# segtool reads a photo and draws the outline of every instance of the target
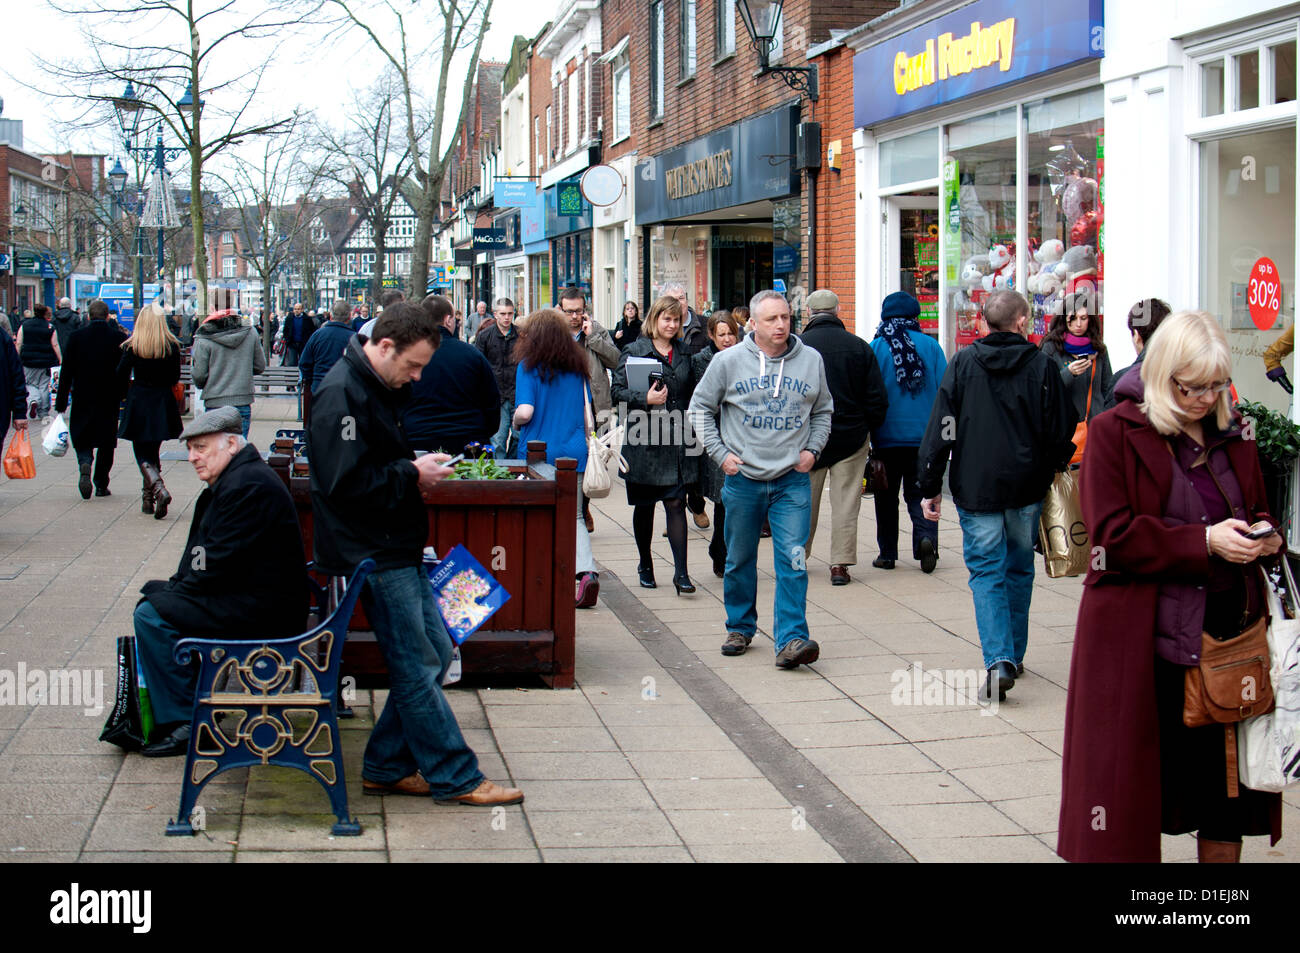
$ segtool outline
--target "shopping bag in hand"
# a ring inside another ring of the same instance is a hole
[[[1078,484],[1073,473],[1065,471],[1056,474],[1043,503],[1040,517],[1039,532],[1048,575],[1052,578],[1081,575],[1088,571],[1091,555],[1090,538],[1083,520]]]
[[[11,479],[33,479],[36,473],[34,459],[28,433],[29,427],[16,430],[3,459],[3,468],[6,475]]]
[[[43,440],[43,448],[45,453],[52,457],[62,457],[68,452],[70,441],[70,435],[62,414],[57,414],[46,430]]]

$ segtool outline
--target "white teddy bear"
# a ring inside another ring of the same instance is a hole
[[[1031,294],[1051,295],[1060,289],[1062,280],[1055,275],[1055,267],[1062,259],[1064,252],[1063,242],[1058,239],[1050,239],[1042,244],[1034,253],[1033,259],[1038,264],[1025,286]]]
[[[982,282],[983,289],[987,292],[1014,288],[1015,268],[1015,259],[1007,246],[1000,244],[992,247],[988,254],[988,262],[992,273],[984,276]]]

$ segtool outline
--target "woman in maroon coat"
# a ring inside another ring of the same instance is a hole
[[[1255,443],[1244,439],[1241,423],[1228,398],[1231,351],[1215,318],[1201,311],[1169,316],[1151,338],[1140,375],[1127,374],[1116,390],[1117,406],[1091,421],[1081,475],[1083,513],[1094,549],[1078,618],[1067,702],[1058,853],[1068,861],[1159,862],[1161,834],[1197,833],[1201,861],[1239,860],[1242,835],[1280,835],[1280,796],[1240,788],[1239,798],[1227,797],[1224,725],[1189,728],[1182,724],[1183,677],[1199,655],[1202,629],[1218,637],[1234,636],[1265,611],[1256,560],[1282,548],[1279,534],[1252,541],[1241,535],[1261,520],[1271,524]]]

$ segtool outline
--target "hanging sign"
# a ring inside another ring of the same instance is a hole
[[[1266,257],[1261,257],[1255,263],[1250,273],[1248,284],[1248,297],[1247,302],[1252,320],[1259,330],[1269,330],[1273,328],[1280,311],[1282,292],[1279,272],[1273,261]]]

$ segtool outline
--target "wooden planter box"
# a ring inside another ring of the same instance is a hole
[[[561,458],[554,467],[545,463],[545,443],[534,441],[528,444],[527,461],[502,462],[511,472],[527,474],[527,480],[443,481],[425,496],[429,526],[427,542],[440,557],[460,543],[505,587],[511,598],[460,648],[465,675],[540,676],[550,688],[573,687],[575,615],[575,545],[577,494],[576,460]],[[387,674],[380,648],[359,603],[350,625],[343,656],[342,674],[356,677],[358,688],[387,687]],[[276,451],[268,462],[287,481],[295,501],[307,559],[312,559],[313,526],[307,462]]]

